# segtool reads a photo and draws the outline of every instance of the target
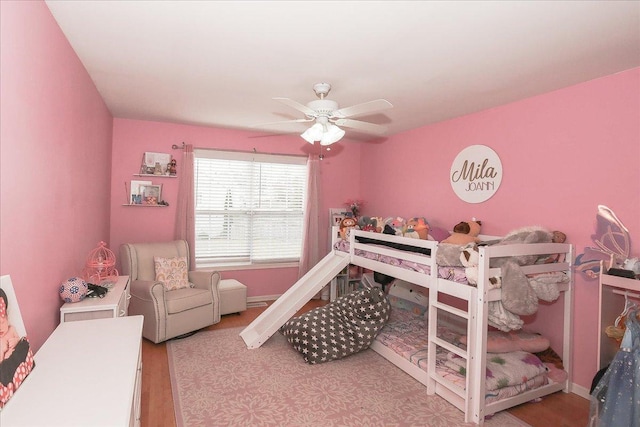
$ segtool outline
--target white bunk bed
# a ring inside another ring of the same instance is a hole
[[[376,340],[370,347],[427,387],[427,394],[438,394],[465,413],[465,421],[482,424],[486,416],[520,404],[562,390],[568,393],[570,381],[572,284],[571,267],[573,256],[573,245],[556,243],[517,244],[486,246],[479,247],[478,287],[439,278],[436,257],[439,242],[354,230],[350,231],[348,255],[351,264],[375,271],[427,288],[429,297],[428,320],[428,367],[427,372]],[[492,258],[545,254],[561,254],[560,262],[530,265],[522,267],[524,274],[563,272],[568,276],[568,281],[558,287],[563,296],[557,304],[563,304],[563,329],[562,358],[567,375],[566,380],[559,383],[549,380],[549,384],[491,403],[485,403],[485,392],[487,356],[488,302],[501,300],[501,289],[490,289],[489,278],[499,276],[500,268],[489,268]],[[440,375],[436,369],[436,352],[439,347],[466,359],[466,386],[461,387]],[[438,322],[447,315],[465,319],[468,339],[466,349],[456,346],[437,336]],[[419,264],[421,272],[401,267],[404,262],[408,264]],[[409,247],[422,251],[428,248],[430,255],[405,251]],[[337,226],[332,231],[334,247],[339,240]],[[334,253],[344,256],[344,250],[333,249]],[[402,250],[386,245],[390,244],[403,245]],[[384,262],[393,257],[393,265]],[[467,307],[462,309],[451,304]],[[488,241],[496,238],[487,236]]]

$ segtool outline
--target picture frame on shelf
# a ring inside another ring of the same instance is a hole
[[[142,204],[147,205],[159,205],[162,200],[161,196],[162,190],[162,185],[160,184],[155,185],[151,184],[141,185]]]
[[[132,180],[130,184],[130,189],[129,204],[138,205],[143,204],[142,188],[148,185],[152,185],[152,181],[140,180]]]
[[[140,173],[146,175],[169,175],[169,166],[172,159],[171,154],[165,153],[149,152],[145,152],[143,155],[141,169]]]

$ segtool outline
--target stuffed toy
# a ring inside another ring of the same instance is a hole
[[[357,222],[355,218],[350,216],[343,218],[340,224],[339,229],[340,235],[343,240],[349,240],[350,233],[351,229],[355,228],[357,226]]]
[[[377,232],[381,232],[382,228],[381,226],[382,222],[381,218],[377,217],[371,217],[363,216],[358,219],[358,225],[360,229],[364,231]]]
[[[467,221],[465,222],[460,222],[454,227],[453,232],[448,238],[444,239],[441,243],[448,243],[461,245],[465,245],[469,243],[479,243],[481,239],[477,238],[480,233],[481,225],[481,221]]]
[[[384,222],[382,217],[371,217],[371,221],[375,221],[375,225],[376,229],[375,232],[382,233],[384,228]]]
[[[384,220],[384,233],[387,234],[402,236],[404,229],[406,223],[404,219],[400,217],[389,217]]]
[[[478,280],[478,269],[479,257],[478,246],[474,243],[470,243],[460,248],[460,262],[465,268],[465,273],[468,283],[471,285],[477,286]],[[501,285],[501,277],[491,277],[489,280],[490,288],[499,288]]]
[[[406,238],[407,237],[426,240],[429,239],[429,225],[424,217],[414,217],[407,221],[403,234]]]
[[[479,254],[477,246],[473,243],[465,245],[460,248],[460,260],[462,264],[465,268],[465,275],[469,284],[472,285],[477,285],[478,279],[478,270]]]

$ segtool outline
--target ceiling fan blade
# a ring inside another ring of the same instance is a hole
[[[340,109],[333,112],[332,117],[339,118],[344,118],[366,114],[375,112],[391,108],[394,106],[388,101],[383,99],[381,99],[371,101]]]
[[[367,122],[350,119],[343,118],[332,121],[337,125],[359,130],[368,133],[378,135],[382,135],[386,133],[387,129],[385,126],[375,124]]]
[[[273,99],[302,112],[306,115],[312,117],[316,117],[317,115],[316,111],[298,102],[288,98],[273,98]]]
[[[249,125],[252,127],[258,127],[274,125],[293,123],[300,123],[313,121],[316,119],[310,118],[303,118],[301,119],[296,119],[281,121],[272,122]]]

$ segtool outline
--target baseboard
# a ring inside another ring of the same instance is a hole
[[[571,383],[570,391],[575,394],[579,396],[588,400],[590,399],[590,390],[584,387],[574,383]]]
[[[274,301],[278,299],[281,295],[263,295],[259,296],[247,297],[247,303],[265,302],[270,301]]]
[[[247,303],[255,303],[273,301],[277,300],[282,294],[277,294],[279,295],[263,295],[259,296],[247,297]],[[314,299],[319,299],[319,297],[315,296],[317,297],[311,298]]]

